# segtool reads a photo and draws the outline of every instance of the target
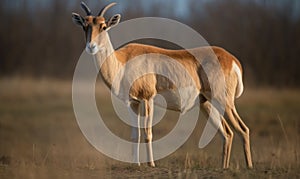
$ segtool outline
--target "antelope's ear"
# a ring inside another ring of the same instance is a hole
[[[72,18],[73,22],[77,25],[79,25],[83,27],[85,23],[85,21],[83,17],[76,13],[72,13]]]
[[[121,16],[120,14],[117,14],[115,15],[109,19],[109,21],[107,23],[107,29],[105,30],[108,30],[113,27],[115,26],[120,22]]]

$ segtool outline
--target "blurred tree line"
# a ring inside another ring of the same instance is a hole
[[[146,16],[156,16],[169,18],[177,20],[190,26],[200,33],[210,44],[223,47],[235,55],[244,65],[246,83],[252,85],[262,85],[282,87],[286,86],[295,87],[300,87],[300,74],[299,70],[300,62],[299,56],[300,48],[300,13],[299,0],[266,0],[262,1],[248,0],[185,0],[185,12],[180,7],[183,1],[175,0],[158,1],[136,0],[129,1],[117,0],[118,5],[108,12],[108,16],[114,13],[122,13],[122,20]],[[76,27],[71,21],[71,12],[78,12],[85,15],[79,6],[81,0],[53,0],[49,1],[23,0],[10,1],[4,0],[0,6],[0,17],[1,21],[0,36],[0,76],[7,76],[15,75],[20,76],[63,78],[68,79],[72,78],[73,72],[78,59],[84,48],[84,36],[81,28]],[[87,2],[95,14],[106,4],[111,2],[107,0],[99,1],[91,0]]]

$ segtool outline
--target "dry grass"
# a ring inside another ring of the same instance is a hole
[[[179,150],[167,157],[157,161],[157,168],[151,168],[144,165],[140,167],[130,164],[119,162],[106,157],[93,148],[85,139],[78,127],[73,113],[71,95],[71,82],[51,80],[14,79],[0,79],[0,178],[118,178],[139,178],[143,177],[154,178],[270,178],[299,178],[300,158],[299,142],[300,126],[299,118],[300,90],[292,89],[252,89],[246,90],[243,96],[237,102],[238,109],[242,117],[251,130],[253,158],[255,168],[251,170],[246,169],[240,141],[236,134],[234,141],[230,169],[226,170],[221,169],[221,142],[219,135],[205,149],[198,149],[197,145],[205,122],[200,116],[196,129],[190,138]],[[118,120],[111,106],[108,90],[101,85],[97,85],[97,100],[100,112],[106,117],[105,122],[112,131],[125,139],[129,139],[129,127]],[[168,112],[163,120],[154,127],[154,138],[158,139],[168,133],[176,123],[177,114],[173,112]]]

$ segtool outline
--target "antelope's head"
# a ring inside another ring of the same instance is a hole
[[[119,22],[121,17],[120,13],[113,16],[107,21],[104,17],[105,12],[111,7],[115,5],[117,3],[113,3],[109,4],[102,9],[97,16],[93,16],[91,11],[88,7],[84,2],[81,2],[81,6],[84,11],[88,14],[84,17],[76,13],[72,13],[72,18],[74,23],[82,27],[85,33],[86,41],[86,51],[91,54],[96,54],[104,45],[102,41],[101,43],[101,38],[97,38],[102,32],[107,31],[112,27],[117,25]]]

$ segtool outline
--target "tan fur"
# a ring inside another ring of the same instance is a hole
[[[200,69],[200,71],[204,71],[196,58],[187,50],[172,50],[164,49],[148,45],[131,43],[125,46],[114,52],[116,56],[120,63],[124,64],[139,55],[153,53],[166,55],[182,64],[187,70],[193,78],[195,82],[198,89],[203,92],[209,91],[209,83],[206,79],[204,83],[200,84],[200,78],[197,71]],[[232,76],[229,78],[233,62],[237,63],[242,72],[241,66],[238,60],[232,55],[220,47],[212,47],[202,47],[189,50],[192,51],[198,51],[203,54],[199,58],[206,58],[205,54],[210,54],[209,52],[210,48],[211,48],[217,57],[224,73],[226,79],[230,78],[229,82],[237,79],[230,79],[236,77]],[[135,85],[143,88],[143,86],[148,86],[153,84],[153,80],[142,80],[141,78],[140,85]],[[164,89],[158,86],[156,90],[160,90]],[[158,81],[157,84],[164,84]],[[139,92],[139,89],[132,89]],[[231,86],[235,84],[227,83]],[[157,79],[165,80],[161,78]],[[146,83],[150,83],[149,85]],[[140,94],[137,96],[141,96]],[[233,87],[228,87],[231,88]]]

